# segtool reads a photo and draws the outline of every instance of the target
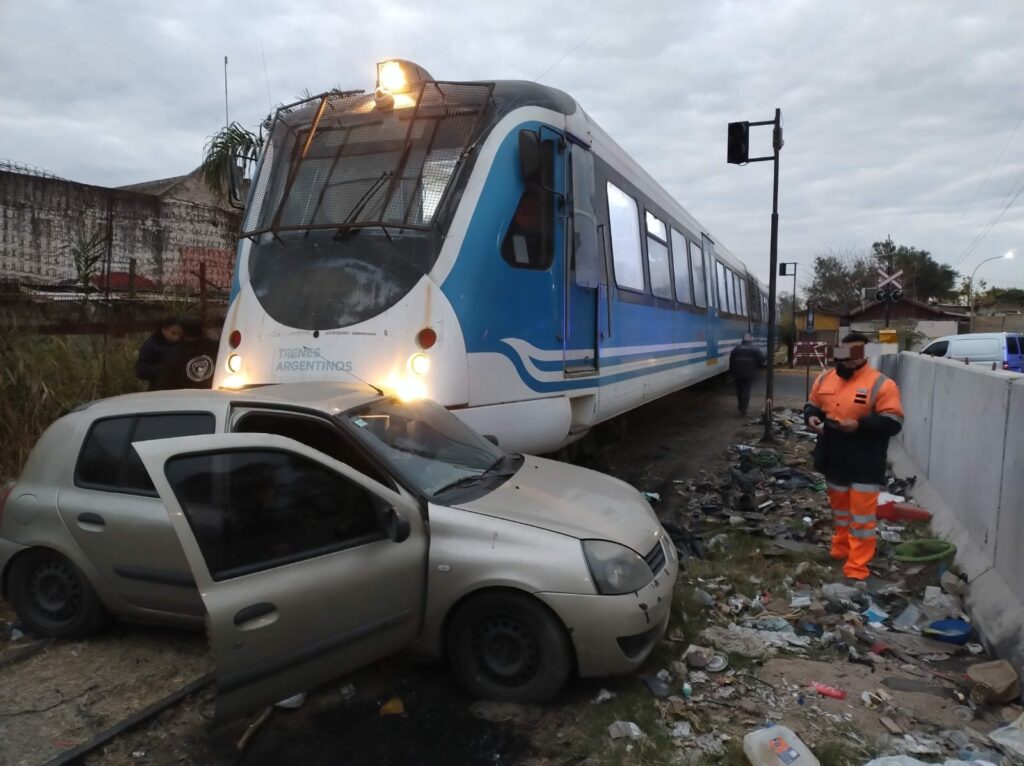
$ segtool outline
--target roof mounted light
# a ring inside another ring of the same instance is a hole
[[[374,96],[377,108],[383,110],[411,106],[415,103],[415,97],[408,95],[417,90],[418,86],[425,82],[433,82],[433,77],[421,67],[406,60],[393,59],[377,63],[377,83]]]
[[[376,87],[392,94],[407,93],[423,82],[433,82],[434,78],[424,69],[415,63],[406,60],[392,59],[377,63],[377,78]]]

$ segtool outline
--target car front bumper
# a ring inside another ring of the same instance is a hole
[[[641,665],[664,634],[671,614],[673,591],[679,566],[672,555],[650,584],[636,593],[616,596],[555,593],[541,593],[535,594],[559,616],[568,630],[575,649],[580,677],[613,675],[631,672]]]

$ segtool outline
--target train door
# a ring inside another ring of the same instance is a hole
[[[702,233],[702,255],[704,262],[704,274],[706,282],[707,303],[706,326],[707,358],[706,364],[713,365],[718,364],[718,342],[719,338],[718,301],[714,252],[714,242]]]
[[[596,217],[593,198],[595,185],[593,156],[588,146],[567,132],[569,205],[567,206],[565,263],[563,355],[565,374],[594,373],[598,367],[598,311],[601,265],[599,258]]]

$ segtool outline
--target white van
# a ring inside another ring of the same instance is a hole
[[[1024,372],[1024,336],[1018,333],[995,332],[948,336],[934,340],[920,352],[924,354],[967,362],[971,364],[990,366],[995,363],[999,369],[1017,372]]]

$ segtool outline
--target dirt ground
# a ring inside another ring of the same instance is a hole
[[[952,709],[961,703],[947,694],[886,690],[891,697],[880,710],[867,708],[860,693],[883,687],[885,677],[910,674],[892,660],[874,669],[838,660],[837,655],[777,656],[762,664],[735,657],[728,673],[694,685],[695,697],[675,714],[665,712],[666,701],[653,699],[642,679],[670,666],[713,616],[693,602],[693,588],[712,575],[779,583],[795,568],[794,558],[764,557],[764,543],[739,541],[682,572],[669,636],[638,674],[624,678],[572,681],[556,702],[543,708],[482,706],[465,697],[445,668],[395,658],[312,691],[303,707],[293,711],[275,709],[239,757],[236,746],[250,722],[242,720],[210,728],[214,692],[210,686],[91,753],[84,763],[107,766],[135,764],[344,764],[539,766],[562,764],[744,763],[736,752],[743,733],[771,721],[783,721],[817,747],[850,733],[848,742],[864,742],[859,757],[888,733],[879,718],[884,715],[903,731],[961,729]],[[38,765],[207,672],[212,665],[203,635],[118,624],[93,641],[51,644],[33,657],[5,665],[3,658],[33,639],[7,642],[7,630],[0,631],[0,765]],[[761,429],[736,413],[731,391],[714,382],[658,401],[630,415],[625,435],[583,461],[662,498],[655,506],[661,518],[679,523],[688,519],[687,486],[706,481],[727,462],[729,445],[757,440]],[[634,720],[649,736],[637,743],[611,742],[606,727],[616,720]],[[845,689],[846,700],[827,699],[805,693],[811,679]],[[667,727],[676,722],[692,722],[693,737],[703,735],[716,741],[672,738]],[[970,725],[985,732],[1006,716],[994,710]],[[404,714],[382,717],[380,707],[393,697],[403,701]],[[825,746],[818,754],[823,764],[862,763],[866,758],[830,757]],[[839,579],[826,565],[816,569],[820,581]],[[601,689],[615,695],[608,703],[592,702]],[[798,405],[799,396],[777,398],[777,404]],[[723,685],[734,685],[735,694],[721,694]],[[0,611],[0,620],[13,621],[13,615]]]

